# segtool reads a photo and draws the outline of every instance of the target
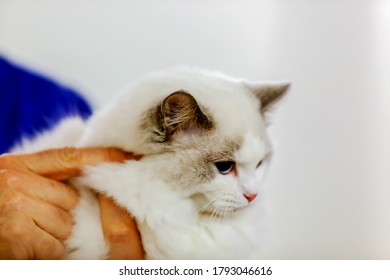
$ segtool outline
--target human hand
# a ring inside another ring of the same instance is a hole
[[[72,148],[63,148],[48,150],[32,154],[18,155],[7,155],[0,156],[0,259],[60,259],[64,254],[64,246],[62,241],[69,237],[73,226],[73,220],[68,211],[72,209],[77,205],[79,198],[77,190],[59,181],[72,178],[78,174],[84,165],[91,165],[105,161],[118,162],[135,157],[117,149],[109,148],[84,148],[80,149]],[[115,258],[143,258],[142,247],[135,223],[128,213],[114,204],[110,199],[100,196],[99,201],[101,208],[102,226],[106,239],[110,246],[110,257]],[[111,222],[112,217],[115,216],[115,220]]]

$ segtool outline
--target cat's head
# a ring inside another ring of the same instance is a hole
[[[144,155],[160,155],[165,159],[161,173],[161,179],[165,179],[176,186],[178,190],[188,197],[192,197],[198,204],[202,211],[222,216],[247,206],[258,196],[261,178],[266,166],[271,147],[266,133],[267,115],[277,101],[281,99],[288,87],[288,83],[252,83],[218,74],[202,71],[185,70],[181,71],[166,72],[149,75],[133,84],[92,119],[80,145],[113,146]]]
[[[229,81],[233,84],[225,84],[223,88],[214,86],[213,91],[207,87],[196,89],[192,93],[191,89],[183,88],[169,94],[148,113],[148,124],[150,135],[149,141],[161,147],[161,154],[166,156],[165,179],[176,186],[185,196],[193,198],[197,203],[200,212],[221,217],[224,217],[251,204],[259,194],[262,179],[270,157],[271,148],[269,140],[265,130],[267,122],[267,115],[272,107],[286,93],[289,83],[268,83],[250,84],[245,82]]]

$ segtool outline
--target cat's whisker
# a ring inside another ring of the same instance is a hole
[[[225,218],[228,219],[232,217],[233,209],[232,208],[228,208],[226,209]]]
[[[221,217],[220,215],[221,221],[225,219],[226,219],[227,211],[229,209],[225,208],[223,211]]]
[[[215,198],[212,200],[211,200],[200,208],[198,209],[198,213],[201,214],[206,213],[207,209],[207,207],[211,205],[213,203],[219,199],[217,196],[216,198]]]
[[[206,209],[207,207],[218,199],[218,197],[210,201],[200,208],[198,209],[198,213],[202,214],[205,210],[206,212]]]
[[[232,209],[228,209],[227,214],[227,218],[231,218],[232,216],[233,210]]]
[[[209,217],[209,218],[210,223],[213,219],[213,216],[216,209],[215,208]]]
[[[217,219],[219,215],[218,212],[219,212],[219,208],[215,208],[212,213],[210,217],[210,221],[214,220],[212,219]]]
[[[223,194],[215,197],[213,200],[209,201],[204,205],[198,209],[198,213],[202,214],[204,213],[208,213],[210,221],[216,219],[221,221],[226,220],[232,217],[235,210],[240,208],[240,204],[236,197],[233,194]],[[207,208],[213,203],[218,200],[224,203],[224,207],[218,207],[214,208],[212,212],[208,209]],[[209,210],[208,212],[206,211]]]

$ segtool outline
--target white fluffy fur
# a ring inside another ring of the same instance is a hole
[[[266,156],[269,149],[268,139],[265,133],[265,125],[260,110],[260,103],[251,90],[243,81],[234,79],[218,74],[201,71],[185,70],[149,75],[128,88],[93,117],[83,128],[80,120],[74,119],[67,120],[49,134],[43,135],[32,143],[24,143],[24,149],[17,150],[23,152],[52,147],[69,146],[106,146],[115,147],[145,155],[141,161],[128,161],[123,164],[102,164],[86,168],[82,176],[73,181],[81,189],[81,202],[74,211],[75,225],[72,235],[66,242],[69,252],[66,257],[72,259],[103,259],[107,257],[107,246],[104,241],[99,218],[99,210],[95,196],[87,188],[106,193],[115,198],[118,203],[128,209],[137,220],[147,258],[154,259],[226,259],[249,258],[257,247],[260,233],[255,230],[260,213],[256,201],[249,204],[242,193],[258,193],[260,184],[259,180],[265,168],[256,169],[257,163]],[[149,109],[158,104],[168,95],[178,90],[184,90],[194,96],[197,101],[211,115],[214,125],[215,141],[226,139],[241,139],[241,146],[235,154],[239,176],[224,176],[218,173],[212,180],[194,185],[173,180],[168,177],[182,167],[182,162],[188,159],[188,153],[165,153],[149,143],[144,133],[140,133],[140,123]],[[215,209],[219,207],[225,211],[216,216],[212,211],[206,214],[199,211],[201,207]],[[226,213],[232,208],[237,211]],[[198,192],[202,197],[199,201]],[[228,197],[222,200],[218,197]]]

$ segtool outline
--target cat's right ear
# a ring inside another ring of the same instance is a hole
[[[277,104],[284,96],[290,87],[290,83],[286,82],[276,82],[272,83],[261,83],[251,84],[247,83],[247,85],[251,90],[256,97],[261,103],[261,111],[262,115],[265,115],[274,108],[275,104]]]
[[[189,93],[180,90],[171,94],[167,97],[164,100],[161,104],[160,111],[160,124],[164,137],[163,136],[164,141],[168,141],[176,137],[190,136],[197,135],[212,128],[212,123],[210,120],[202,111],[194,97]]]

